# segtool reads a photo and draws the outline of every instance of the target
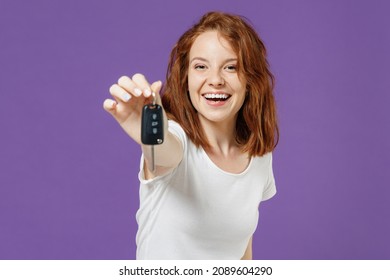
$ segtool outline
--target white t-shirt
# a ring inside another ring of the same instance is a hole
[[[258,209],[260,202],[271,198],[276,192],[275,183],[272,168],[272,153],[259,157],[253,157],[245,171],[239,174],[234,174],[223,171],[213,163],[204,150],[195,146],[187,136],[179,124],[169,120],[169,130],[181,140],[184,151],[183,158],[179,165],[170,173],[148,180],[144,180],[143,156],[141,160],[139,176],[140,184],[140,207],[136,215],[138,230],[136,238],[137,250],[137,259],[206,259],[240,259],[244,254],[250,238],[256,229],[258,221]]]

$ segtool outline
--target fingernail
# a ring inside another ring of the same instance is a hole
[[[140,96],[142,93],[142,92],[139,88],[135,88],[134,91],[134,92],[136,96]]]
[[[111,108],[114,108],[116,106],[116,102],[112,100],[111,103]]]
[[[144,94],[145,92],[145,97],[147,97],[151,96],[152,93],[151,92],[149,89],[145,89]]]
[[[129,94],[125,93],[123,93],[122,96],[123,100],[127,102],[128,101],[130,100],[131,96]]]

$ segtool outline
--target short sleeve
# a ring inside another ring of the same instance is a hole
[[[183,129],[177,122],[170,120],[168,122],[168,131],[170,132],[178,138],[181,142],[183,146],[183,151],[186,151],[187,149],[187,143],[188,139],[186,134]]]
[[[268,178],[267,183],[264,189],[263,194],[262,201],[268,200],[269,199],[273,197],[276,193],[276,187],[275,180],[273,172],[272,161],[272,154],[270,154],[270,157],[268,169]]]

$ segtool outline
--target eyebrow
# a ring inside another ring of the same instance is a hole
[[[191,59],[190,64],[195,60],[201,60],[199,61],[209,62],[208,60],[202,57],[195,57]],[[230,62],[236,61],[239,59],[235,58],[230,58],[225,60],[224,60],[223,64]]]

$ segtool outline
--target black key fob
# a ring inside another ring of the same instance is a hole
[[[163,121],[163,113],[161,105],[151,103],[144,106],[142,112],[141,136],[141,140],[143,144],[148,145],[155,145],[162,144],[164,140]]]

